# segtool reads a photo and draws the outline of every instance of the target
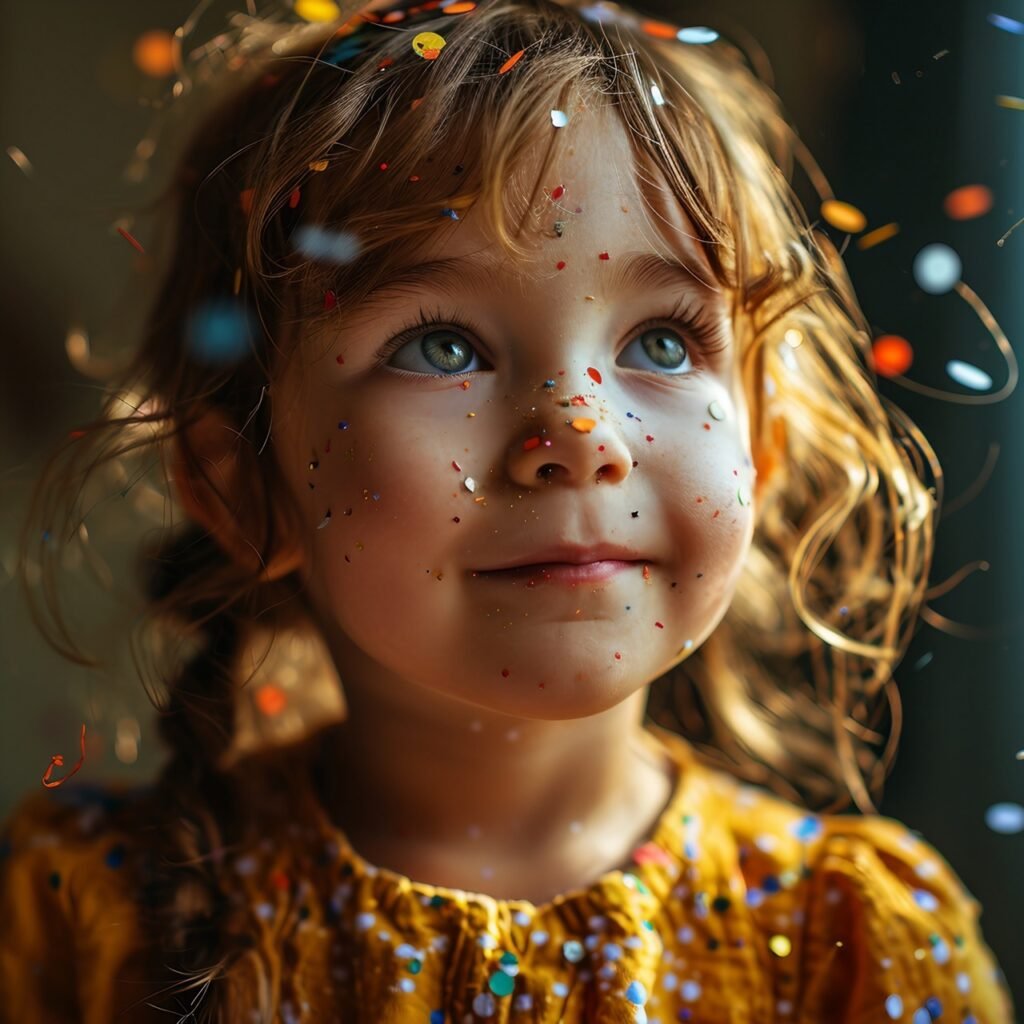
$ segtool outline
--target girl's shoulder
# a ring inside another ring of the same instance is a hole
[[[734,869],[743,880],[744,899],[774,970],[782,1001],[800,1007],[800,1020],[883,1019],[930,1021],[944,1013],[974,1024],[1014,1024],[1014,1010],[1005,977],[979,926],[983,908],[942,854],[920,835],[898,820],[883,815],[817,814],[722,772],[705,770],[704,775],[734,852]]]
[[[113,784],[49,789],[24,796],[0,825],[0,991],[5,993],[3,1013],[11,1012],[10,1020],[99,1022],[112,1019],[120,998],[137,995],[145,938],[137,918],[147,849],[146,802],[150,790]],[[89,970],[75,971],[72,963],[82,957]]]

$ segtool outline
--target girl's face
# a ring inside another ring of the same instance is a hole
[[[438,238],[411,261],[465,259],[449,277],[379,293],[360,308],[340,308],[327,339],[307,339],[273,387],[274,448],[287,480],[305,510],[314,555],[302,571],[345,686],[423,690],[519,718],[559,720],[596,714],[623,701],[697,648],[719,622],[729,603],[753,534],[753,472],[727,292],[720,290],[665,182],[636,182],[626,132],[615,115],[589,113],[573,122],[573,147],[544,184],[543,207],[527,232],[533,262],[489,269],[501,254],[472,210],[458,222],[439,216]],[[572,583],[475,574],[482,569],[533,558],[541,549],[562,543],[623,545],[641,559],[602,582]],[[697,269],[661,281],[624,278],[633,254],[676,257]],[[658,216],[648,220],[638,187],[643,187]]]

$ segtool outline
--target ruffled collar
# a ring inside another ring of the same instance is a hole
[[[692,860],[693,839],[700,829],[699,799],[705,788],[705,770],[696,760],[689,744],[677,734],[647,722],[644,729],[675,767],[675,780],[669,800],[646,839],[632,850],[632,870],[613,869],[590,883],[560,894],[540,905],[519,899],[500,899],[480,892],[444,887],[418,881],[367,860],[351,844],[343,830],[334,823],[312,787],[303,791],[309,817],[338,852],[337,862],[346,866],[346,873],[354,879],[373,879],[378,897],[400,892],[422,898],[420,902],[453,903],[482,912],[485,918],[524,910],[531,919],[542,918],[569,904],[590,904],[612,892],[630,892],[652,910],[666,900],[685,864],[685,847],[689,846]]]

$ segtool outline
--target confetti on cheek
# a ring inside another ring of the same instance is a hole
[[[587,373],[596,383],[601,384],[602,382],[602,377],[600,373],[596,368],[592,367],[588,367]]]
[[[590,433],[596,425],[596,420],[582,417],[577,417],[570,421],[570,425],[579,432],[584,433]]]
[[[67,775],[60,779],[51,781],[51,775],[54,767],[60,767],[64,765],[63,754],[52,755],[48,766],[42,778],[42,784],[48,788],[59,787],[79,770],[84,760],[85,754],[85,745],[86,727],[84,722],[81,727],[80,740],[80,756],[76,764]]]

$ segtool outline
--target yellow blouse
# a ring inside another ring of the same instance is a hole
[[[246,913],[257,950],[269,965],[273,1024],[477,1024],[688,1022],[695,1024],[865,1024],[869,1022],[1013,1024],[1014,1012],[1004,978],[978,927],[980,907],[941,855],[895,820],[878,816],[815,815],[697,762],[688,743],[670,732],[648,725],[681,768],[672,798],[649,840],[634,851],[632,872],[615,871],[541,906],[420,883],[364,861],[308,794],[257,788],[268,817],[260,841],[226,853],[221,863],[224,888]],[[144,952],[147,938],[138,920],[141,871],[154,852],[147,849],[144,791],[69,785],[25,797],[0,834],[0,1019],[13,1024],[174,1020],[190,1006],[187,998],[161,996]],[[298,800],[317,826],[296,827]]]

